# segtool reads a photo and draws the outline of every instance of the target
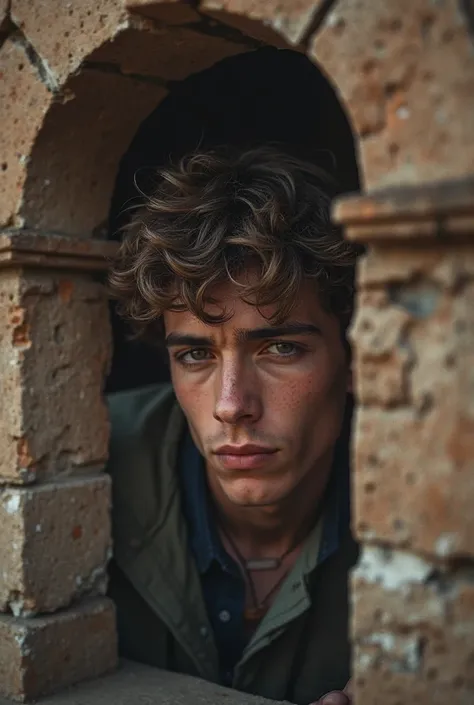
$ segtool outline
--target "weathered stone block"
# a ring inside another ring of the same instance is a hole
[[[93,678],[113,670],[117,663],[117,647],[115,625],[115,610],[110,600],[104,598],[89,600],[74,608],[46,617],[27,619],[18,619],[7,616],[0,616],[0,694],[22,702],[33,699],[89,678]]]
[[[223,21],[238,27],[244,31],[248,29],[251,36],[256,34],[247,26],[252,22],[258,22],[271,28],[291,44],[299,44],[304,38],[322,4],[322,0],[270,0],[202,0],[200,4],[200,10]],[[243,20],[237,25],[239,16]],[[261,34],[259,38],[264,38]]]
[[[474,251],[467,246],[455,251],[447,249],[425,255],[417,250],[403,255],[395,248],[374,250],[363,265],[358,310],[352,332],[354,345],[357,395],[361,403],[357,413],[355,439],[355,528],[360,540],[373,539],[431,554],[440,558],[473,555],[474,527],[474,479],[473,475],[474,439]]]
[[[395,705],[399,703],[412,702],[422,705],[443,705],[447,702],[457,705],[467,705],[474,701],[474,584],[470,570],[460,569],[454,572],[443,572],[434,565],[409,553],[366,547],[353,576],[353,615],[352,632],[355,648],[355,700],[366,705]]]
[[[96,477],[75,478],[22,488],[18,487],[4,487],[0,492],[0,611],[11,612],[17,617],[53,611],[68,605],[83,595],[105,594],[107,584],[106,568],[111,552],[110,519],[110,479],[106,474]]]
[[[100,236],[106,230],[109,206],[119,163],[142,121],[158,104],[167,93],[163,87],[108,72],[85,70],[67,82],[68,102],[54,104],[48,114],[31,156],[23,201],[22,215],[27,225],[45,232],[53,232],[83,237]]]
[[[474,146],[471,137],[474,124],[474,57],[468,3],[464,12],[457,0],[435,3],[430,0],[403,0],[397,3],[369,0],[338,0],[314,37],[310,54],[324,69],[337,87],[347,105],[355,129],[361,138],[359,147],[363,175],[367,188],[372,189],[393,185],[427,182],[470,174],[474,160]],[[459,120],[460,115],[470,116]]]
[[[107,301],[101,285],[82,275],[6,269],[0,272],[0,396],[2,400],[2,413],[0,417],[0,480],[18,483],[30,482],[39,477],[69,473],[103,465],[107,457],[108,437],[108,417],[101,391],[109,360],[110,338]]]
[[[3,29],[8,18],[9,6],[9,0],[0,0],[0,30],[2,30]]]
[[[14,21],[21,29],[38,54],[38,60],[43,66],[50,84],[53,88],[59,88],[70,74],[76,71],[90,52],[111,38],[127,24],[127,13],[120,0],[102,0],[98,3],[93,0],[83,0],[79,3],[67,2],[60,0],[11,0],[11,14]]]
[[[24,48],[18,41],[7,39],[0,48],[0,122],[2,126],[2,137],[0,143],[0,226],[7,226],[19,224],[15,219],[22,197],[22,189],[26,176],[27,162],[32,145],[52,98],[47,88],[41,81],[38,73],[30,63]]]
[[[182,80],[189,75],[203,70],[223,59],[249,50],[249,46],[243,43],[232,42],[222,37],[209,35],[189,28],[179,27],[155,27],[151,24],[148,28],[140,27],[126,30],[91,54],[89,61],[116,65],[125,74],[140,76],[152,76],[167,80]]]
[[[180,0],[124,0],[124,6],[131,12],[135,12],[145,17],[151,18],[170,25],[178,24],[191,23],[201,19],[197,11],[189,4]]]

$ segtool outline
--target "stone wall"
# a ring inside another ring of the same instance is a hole
[[[462,705],[474,702],[473,486],[474,446],[474,222],[473,218],[474,22],[471,3],[455,0],[231,0],[105,0],[66,3],[61,0],[0,0],[0,328],[0,567],[0,693],[22,702],[114,669],[117,661],[113,605],[104,597],[106,564],[110,555],[109,484],[103,473],[107,450],[108,423],[101,392],[111,350],[106,299],[94,273],[103,270],[114,248],[102,240],[117,166],[139,124],[167,93],[168,85],[227,56],[251,50],[263,42],[304,50],[333,81],[356,132],[365,194],[339,203],[334,214],[350,236],[370,246],[360,267],[357,313],[353,328],[358,406],[354,447],[354,532],[362,544],[362,557],[353,577],[353,619],[355,699],[360,705],[447,702]]]

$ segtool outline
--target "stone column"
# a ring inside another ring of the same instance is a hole
[[[353,490],[354,496],[353,528],[363,550],[352,580],[355,702],[361,705],[446,705],[468,705],[474,698],[474,178],[419,187],[392,189],[369,196],[344,199],[336,208],[335,218],[345,225],[348,238],[367,244],[369,251],[361,262],[358,277],[358,302],[353,331],[358,408],[355,425]]]
[[[110,336],[106,296],[94,273],[104,268],[106,256],[111,255],[113,245],[92,240],[78,240],[24,232],[0,235],[0,567],[0,694],[19,700],[31,699],[83,679],[112,670],[116,664],[115,616],[112,603],[106,597],[106,565],[111,553],[110,518],[110,479],[102,472],[107,455],[108,419],[101,392],[110,354]]]

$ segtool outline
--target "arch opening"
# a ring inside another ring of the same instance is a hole
[[[355,140],[346,114],[332,86],[316,65],[300,53],[289,49],[281,50],[269,46],[222,60],[210,68],[174,85],[165,99],[142,123],[120,162],[110,209],[108,234],[111,239],[120,239],[120,228],[126,223],[130,213],[128,206],[141,203],[134,180],[145,194],[151,187],[155,168],[198,148],[210,148],[223,145],[246,148],[269,142],[278,143],[292,152],[313,160],[332,174],[338,183],[338,193],[355,192],[359,187]],[[166,364],[157,364],[157,350],[143,342],[130,340],[130,330],[119,318],[112,303],[111,310],[114,338],[114,353],[112,367],[107,386],[109,392],[169,379]]]

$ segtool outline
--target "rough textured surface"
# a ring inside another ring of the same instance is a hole
[[[269,26],[291,44],[297,44],[301,42],[311,27],[312,22],[322,4],[322,0],[262,0],[201,0],[200,7],[201,11],[228,22],[232,24],[232,17],[243,18],[243,23],[234,22],[234,26],[239,26],[244,31],[247,27],[249,21]]]
[[[25,488],[4,487],[0,492],[0,611],[10,612],[16,616],[29,616],[33,614],[50,612],[68,605],[82,596],[104,594],[106,589],[106,564],[111,552],[110,523],[110,478],[106,475],[96,477],[74,478]]]
[[[355,460],[356,530],[360,539],[377,539],[441,557],[472,554],[474,535],[474,517],[471,510],[474,500],[474,478],[471,470],[474,451],[474,249],[465,246],[457,249],[417,250],[386,249],[372,251],[361,264],[359,306],[352,333],[355,344],[355,360],[358,397],[361,405],[357,413]]]
[[[66,2],[62,0],[12,0],[11,14],[14,21],[21,29],[28,41],[32,44],[49,83],[55,87],[61,86],[68,76],[78,69],[84,58],[97,47],[112,37],[126,25],[127,14],[119,0],[81,0],[81,2]]]
[[[103,598],[85,601],[79,606],[48,617],[25,619],[0,616],[0,694],[23,702],[50,693],[88,678],[93,678],[113,670],[117,663],[117,649],[115,627],[115,612],[111,601]]]
[[[65,104],[57,103],[51,109],[32,153],[22,212],[27,225],[38,229],[85,237],[101,234],[107,218],[111,194],[119,161],[133,137],[140,123],[156,106],[167,92],[163,87],[109,73],[88,70],[71,79],[67,86],[71,99]]]
[[[474,127],[474,55],[468,20],[461,12],[458,0],[403,0],[396,4],[378,0],[339,0],[312,42],[311,55],[324,67],[346,102],[356,131],[361,137],[360,150],[365,184],[370,188],[450,178],[471,173],[474,161],[474,146],[471,137]]]
[[[94,239],[82,239],[51,235],[43,235],[35,231],[21,230],[0,233],[0,269],[5,268],[33,267],[37,269],[55,269],[80,271],[84,270],[88,271],[103,272],[107,270],[111,261],[115,257],[119,244],[113,241],[105,241]]]
[[[88,682],[41,700],[41,705],[208,705],[224,704],[231,705],[277,705],[273,701],[232,690],[205,681],[180,674],[168,672],[131,662],[121,662],[119,669],[114,673],[103,678]],[[0,705],[12,705],[12,701],[0,698]],[[282,705],[286,701],[277,701]]]
[[[192,74],[205,69],[226,57],[248,51],[248,45],[228,41],[224,38],[182,27],[155,27],[151,26],[147,29],[132,28],[123,32],[115,39],[91,54],[88,61],[115,65],[119,67],[124,74],[158,77],[165,80],[181,80]]]
[[[105,405],[100,394],[109,359],[110,339],[107,303],[101,286],[84,275],[39,273],[17,270],[5,270],[0,277],[0,396],[4,402],[0,421],[0,481],[30,482],[40,477],[65,474],[95,466],[102,466],[107,456],[108,420]]]
[[[51,96],[35,70],[30,64],[24,49],[18,41],[6,40],[0,50],[0,122],[2,126],[2,138],[0,142],[0,226],[12,225],[21,200],[23,185],[26,177],[27,161],[32,145],[51,101]],[[24,119],[27,114],[29,119]]]
[[[0,31],[2,30],[7,20],[8,16],[9,4],[9,0],[0,0]]]
[[[444,705],[448,702],[458,705],[470,705],[474,700],[474,585],[472,569],[444,572],[427,562],[408,553],[372,548],[366,548],[353,578],[354,611],[352,632],[355,645],[355,701],[364,705],[396,705],[407,702],[408,693],[411,702]]]
[[[131,12],[135,12],[147,17],[152,18],[169,25],[189,23],[194,22],[200,19],[199,15],[190,3],[184,2],[181,0],[157,0],[154,2],[151,0],[124,0],[124,6]]]

